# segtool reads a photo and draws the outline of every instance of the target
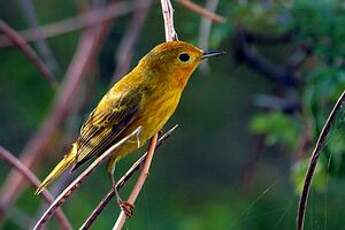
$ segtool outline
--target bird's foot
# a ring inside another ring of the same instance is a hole
[[[118,203],[121,209],[125,214],[127,218],[131,218],[133,216],[134,212],[134,205],[126,201],[118,201]]]

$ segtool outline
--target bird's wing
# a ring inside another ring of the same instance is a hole
[[[106,108],[99,106],[94,110],[81,128],[80,135],[76,143],[77,147],[76,162],[72,170],[73,171],[86,161],[102,153],[111,146],[115,142],[117,137],[125,130],[138,115],[140,110],[143,93],[139,90],[132,90],[126,94],[118,97],[118,99],[114,101],[108,101],[113,105]]]

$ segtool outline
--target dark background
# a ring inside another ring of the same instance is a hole
[[[345,86],[344,58],[345,50],[345,6],[343,1],[226,1],[220,0],[216,12],[226,18],[226,23],[213,23],[208,48],[227,51],[226,56],[210,60],[208,66],[199,68],[190,80],[177,111],[166,126],[166,130],[176,123],[180,126],[155,155],[150,175],[136,203],[135,216],[126,223],[126,229],[293,229],[295,225],[298,195],[313,144],[332,105]],[[51,113],[59,89],[53,89],[37,70],[18,49],[13,47],[0,48],[0,144],[19,157],[28,140],[42,127],[42,123]],[[68,146],[76,136],[83,121],[109,87],[117,61],[116,54],[133,18],[133,12],[112,20],[96,53],[78,86],[70,108],[54,132],[32,168],[41,180],[63,155]],[[339,114],[321,158],[314,181],[307,212],[306,229],[343,229],[345,222],[343,215],[345,185],[343,179],[345,142],[343,115]],[[104,165],[99,167],[62,207],[74,227],[78,227],[110,188]],[[14,190],[19,199],[2,210],[6,213],[0,220],[0,229],[26,229],[36,221],[45,207],[39,197],[34,196],[32,187]],[[35,0],[33,3],[40,26],[72,17],[97,7],[108,7],[106,1],[81,1]],[[150,49],[165,39],[160,4],[153,3],[137,38],[132,53],[131,68]],[[66,76],[66,71],[85,31],[83,29],[45,39],[57,64],[52,71],[60,84]],[[198,46],[200,16],[174,1],[175,15],[175,26],[180,39]],[[0,1],[0,18],[18,31],[31,27],[23,1],[11,1]],[[108,229],[114,224],[119,210],[113,201],[96,221],[93,229]],[[134,154],[120,162],[115,174],[119,178],[140,154]],[[8,164],[0,162],[0,179],[3,192],[10,170]],[[125,198],[133,185],[134,177],[121,193]],[[53,217],[47,229],[58,229]],[[41,50],[34,43],[30,43],[39,54]],[[60,181],[58,191],[66,185]],[[204,0],[195,2],[204,6]]]

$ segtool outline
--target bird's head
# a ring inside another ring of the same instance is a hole
[[[196,68],[201,62],[201,61],[210,57],[218,56],[224,54],[224,52],[206,52],[201,49],[190,44],[182,41],[170,41],[158,45],[151,50],[141,61],[139,65],[147,71],[152,72],[152,76],[158,77],[162,79],[167,80],[175,85],[180,86],[184,86],[193,72]]]

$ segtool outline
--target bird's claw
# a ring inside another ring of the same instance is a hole
[[[134,205],[126,201],[119,201],[119,205],[121,209],[125,214],[127,218],[131,218],[133,216],[134,212]]]

